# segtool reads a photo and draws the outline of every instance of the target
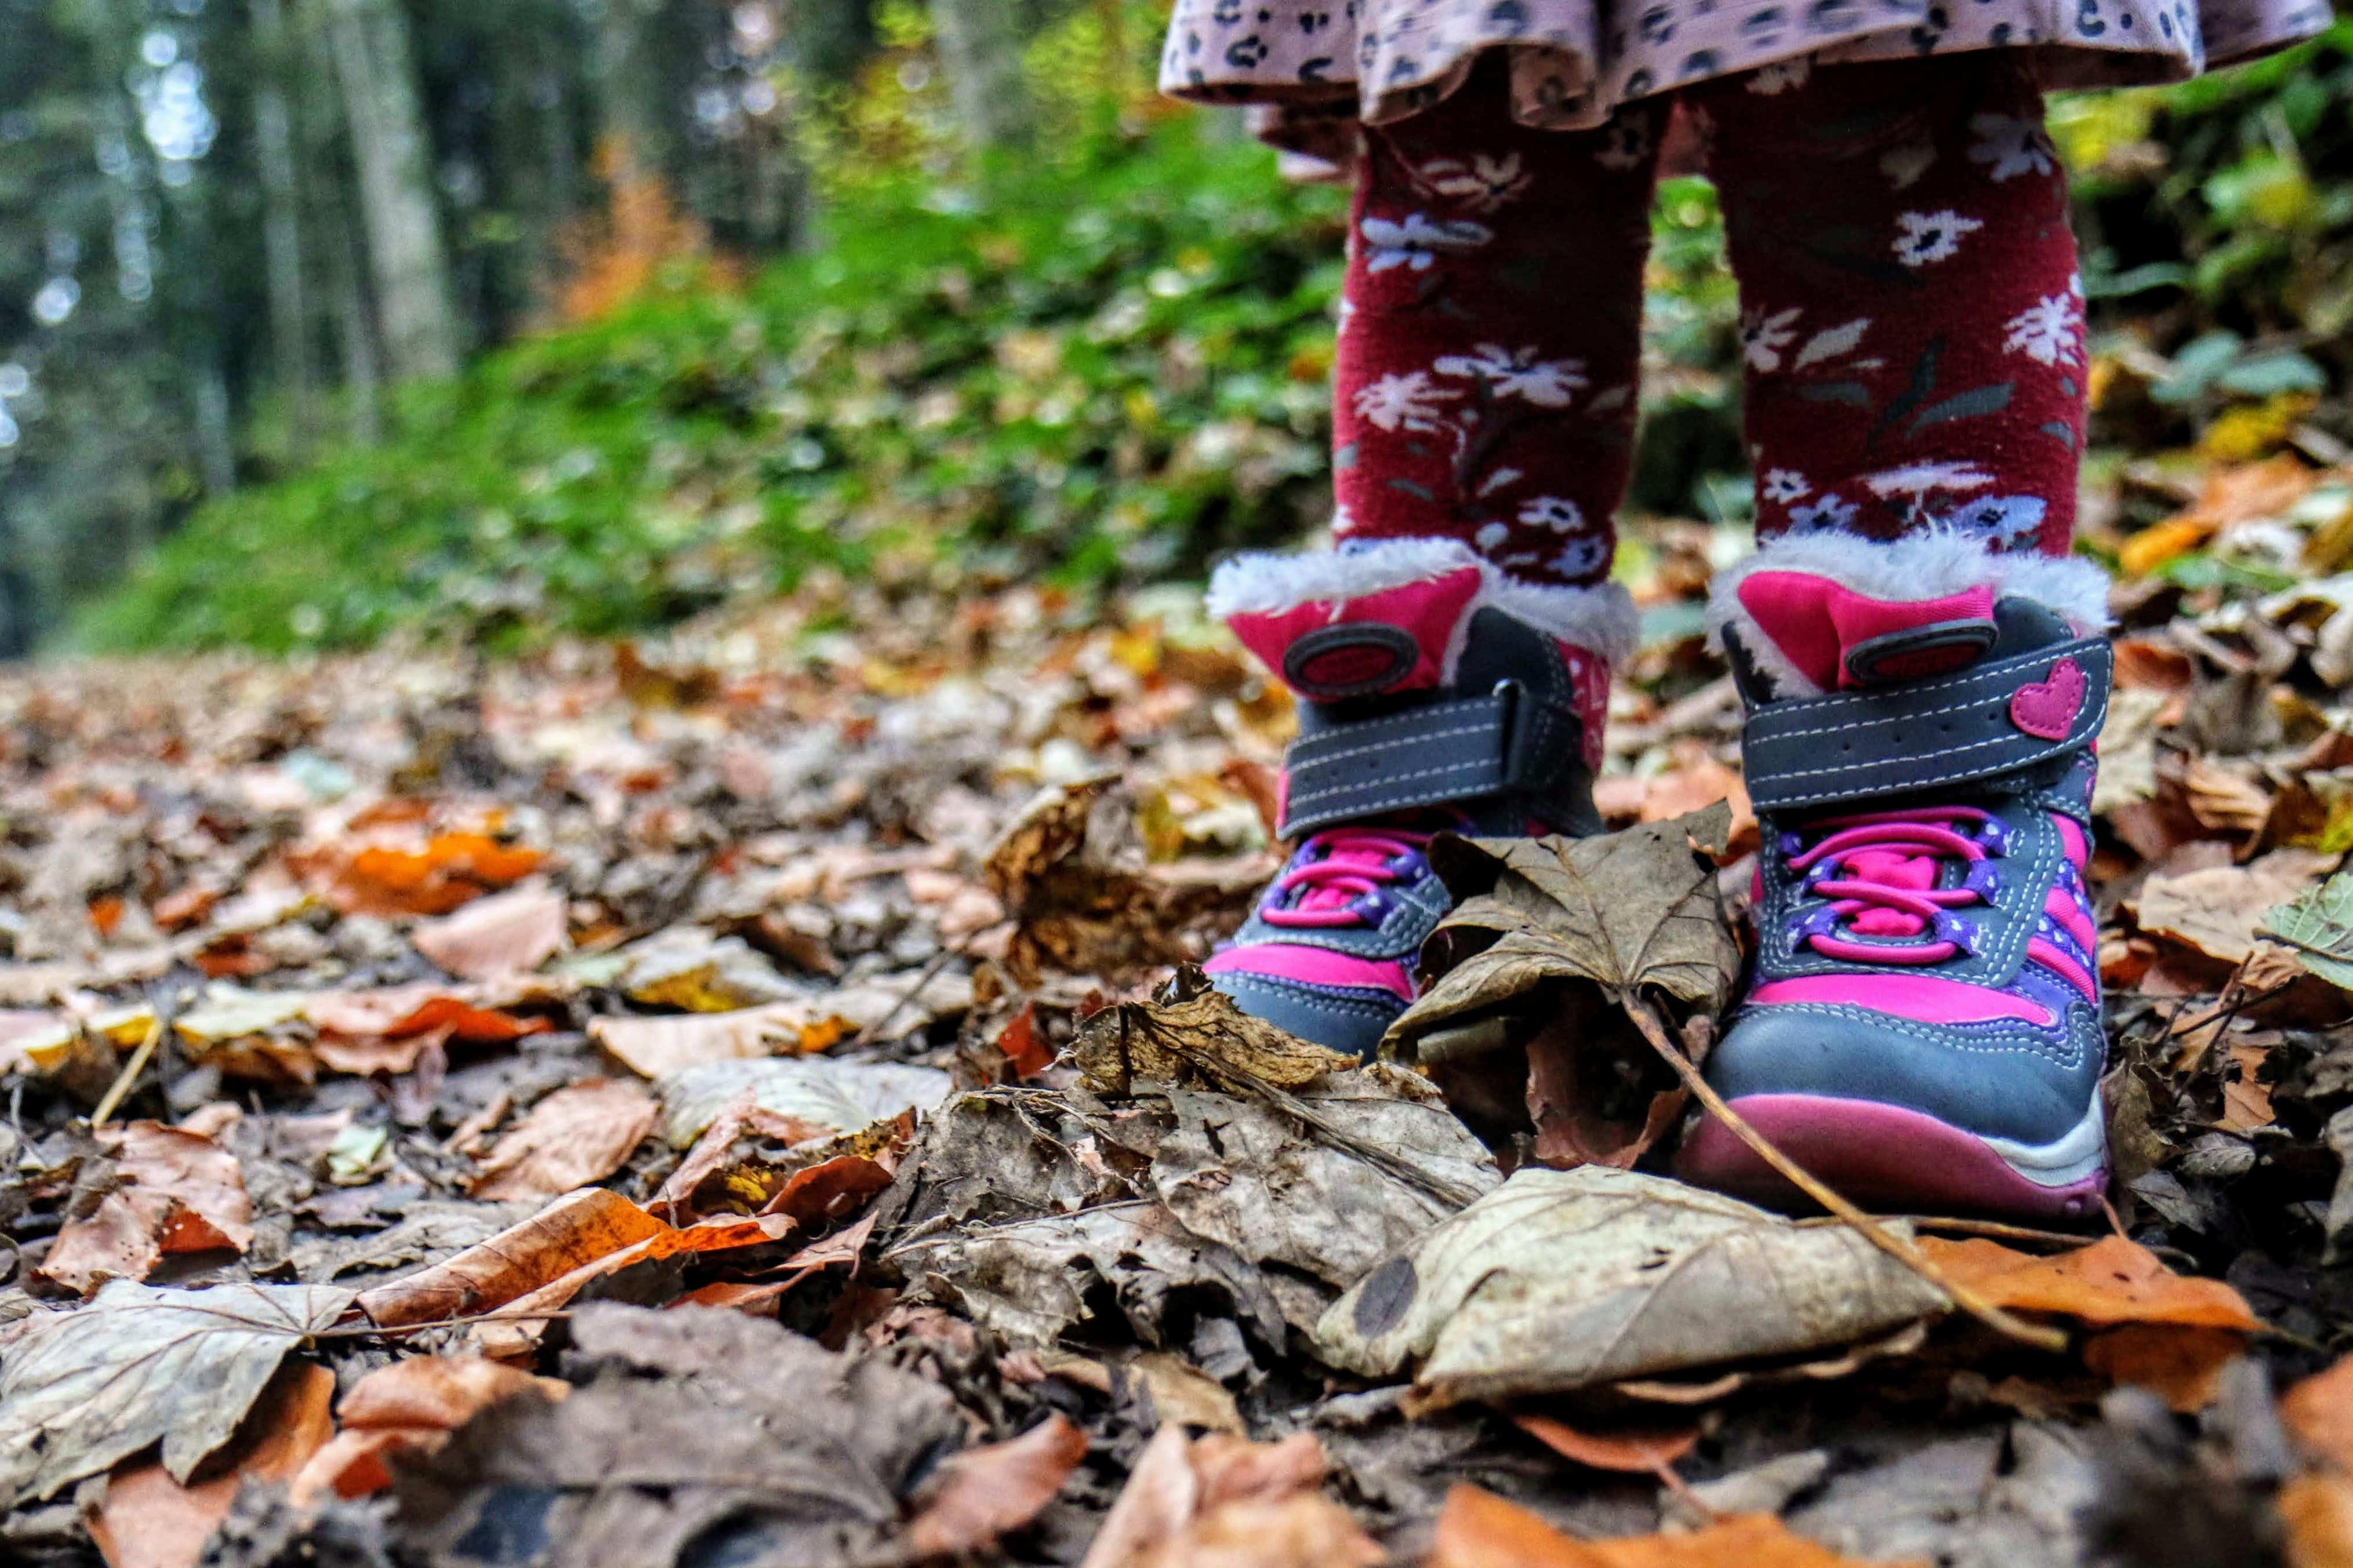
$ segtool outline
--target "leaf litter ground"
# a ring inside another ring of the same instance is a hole
[[[1672,1062],[1702,1058],[1734,985],[1752,823],[1739,791],[1730,690],[1690,642],[1646,650],[1620,690],[1602,843],[1442,845],[1462,906],[1426,954],[1432,988],[1364,1070],[1232,1012],[1193,971],[1272,867],[1267,824],[1287,713],[1226,643],[1180,613],[1095,613],[1023,591],[984,601],[788,605],[619,652],[580,647],[501,667],[423,651],[279,667],[225,661],[36,670],[4,683],[0,1214],[10,1246],[0,1310],[0,1556],[51,1564],[1039,1563],[2088,1564],[2353,1562],[2353,883],[2336,866],[2353,837],[2353,624],[2332,581],[2272,596],[2128,588],[2097,858],[2114,1051],[2106,1098],[2120,1170],[2111,1225],[2078,1237],[1886,1215],[1876,1243],[1834,1216],[1773,1215],[1653,1174],[1696,1108]],[[1662,581],[1695,580],[1696,543],[1666,536]]]

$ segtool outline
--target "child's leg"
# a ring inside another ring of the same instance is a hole
[[[2089,563],[2066,558],[2084,410],[2082,315],[2062,176],[2042,132],[2040,102],[2013,61],[1990,54],[1826,68],[1799,85],[1786,69],[1711,85],[1694,95],[1705,118],[1744,300],[1749,434],[1758,477],[1760,550],[1717,581],[1711,609],[1746,698],[1746,780],[1763,827],[1756,911],[1757,954],[1746,1003],[1708,1062],[1709,1078],[1743,1115],[1801,1163],[1861,1202],[1903,1209],[1970,1208],[2061,1216],[2094,1215],[2106,1171],[2097,1085],[2104,1061],[2094,921],[2084,882],[2095,741],[2110,683],[2104,578]],[[1783,1189],[1746,1148],[1712,1122],[1686,1142],[1680,1169],[1695,1180],[1765,1194]]]
[[[1510,121],[1500,59],[1450,98],[1397,126],[1372,129],[1354,218],[1335,380],[1340,551],[1326,555],[1242,557],[1219,570],[1208,605],[1299,698],[1300,736],[1286,756],[1284,831],[1303,842],[1234,943],[1206,965],[1216,984],[1249,1011],[1334,1048],[1369,1053],[1415,994],[1414,956],[1450,903],[1422,849],[1441,826],[1496,834],[1595,829],[1589,772],[1598,762],[1610,664],[1630,646],[1635,620],[1624,591],[1606,582],[1636,416],[1642,271],[1660,109],[1639,110],[1601,132],[1529,132]]]
[[[1759,536],[1831,529],[1885,540],[1939,520],[1988,538],[1997,547],[2068,551],[2086,393],[2082,300],[2064,175],[2043,132],[2041,97],[2015,58],[1991,51],[1942,58],[1763,72],[1711,83],[1691,95],[1708,133],[1710,172],[1719,187],[1742,297],[1747,427],[1757,478]]]
[[[1601,131],[1576,133],[1525,129],[1512,121],[1500,59],[1488,61],[1454,96],[1397,125],[1366,128],[1367,155],[1356,191],[1335,379],[1336,480],[1342,540],[1451,537],[1526,582],[1586,584],[1607,577],[1614,542],[1611,518],[1628,482],[1637,411],[1643,269],[1663,103],[1635,106]]]

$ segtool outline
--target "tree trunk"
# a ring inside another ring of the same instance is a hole
[[[385,347],[394,374],[403,378],[441,377],[454,374],[459,363],[459,331],[450,273],[433,193],[431,163],[405,19],[396,0],[330,0],[333,50],[359,174],[360,194]]]
[[[983,149],[1017,145],[1027,139],[1031,128],[1031,110],[1021,71],[1022,37],[1018,7],[1008,0],[933,0],[931,8],[943,67],[948,76],[952,100],[973,144]]]
[[[662,0],[604,0],[596,22],[596,59],[604,155],[610,163],[605,173],[615,182],[663,174],[670,145],[663,85],[667,79],[654,32],[662,16]]]
[[[312,432],[313,395],[292,119],[283,84],[290,71],[282,0],[249,0],[259,67],[254,95],[258,161],[263,191],[265,250],[276,382],[286,406],[291,448],[298,457],[308,448]]]

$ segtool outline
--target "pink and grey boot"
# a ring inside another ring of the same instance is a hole
[[[1515,581],[1451,539],[1401,539],[1357,543],[1329,553],[1242,556],[1214,574],[1208,605],[1299,700],[1299,735],[1286,754],[1282,833],[1301,842],[1233,942],[1205,965],[1214,984],[1245,1010],[1329,1048],[1370,1058],[1390,1022],[1415,998],[1414,959],[1451,901],[1423,853],[1434,831],[1448,828],[1489,835],[1597,832],[1591,796],[1612,659],[1625,657],[1636,627],[1630,600],[1617,587],[1543,586]]]
[[[1718,581],[1710,612],[1746,700],[1746,784],[1764,827],[1754,917],[1757,951],[1748,994],[1706,1064],[1707,1078],[1742,1116],[1797,1162],[1855,1201],[1884,1210],[2079,1217],[2097,1212],[2107,1174],[2099,1087],[2105,1057],[2094,917],[2085,881],[2095,740],[2106,710],[2112,668],[2103,575],[2086,562],[1993,551],[1978,537],[1942,529],[1883,544],[1834,532],[1782,538]],[[1794,1193],[1718,1122],[1699,1123],[1679,1154],[1678,1173],[1694,1183],[1773,1201]]]

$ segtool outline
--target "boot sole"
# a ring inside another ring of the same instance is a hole
[[[1849,1200],[1883,1212],[1978,1214],[2073,1220],[2098,1215],[2107,1181],[2103,1119],[2096,1100],[2078,1127],[2048,1145],[2028,1145],[1974,1134],[1922,1112],[1875,1101],[1799,1094],[1755,1094],[1733,1100],[1732,1109],[1781,1152]],[[1683,1180],[1780,1208],[1810,1201],[1718,1121],[1709,1117],[1687,1137],[1675,1163]]]

